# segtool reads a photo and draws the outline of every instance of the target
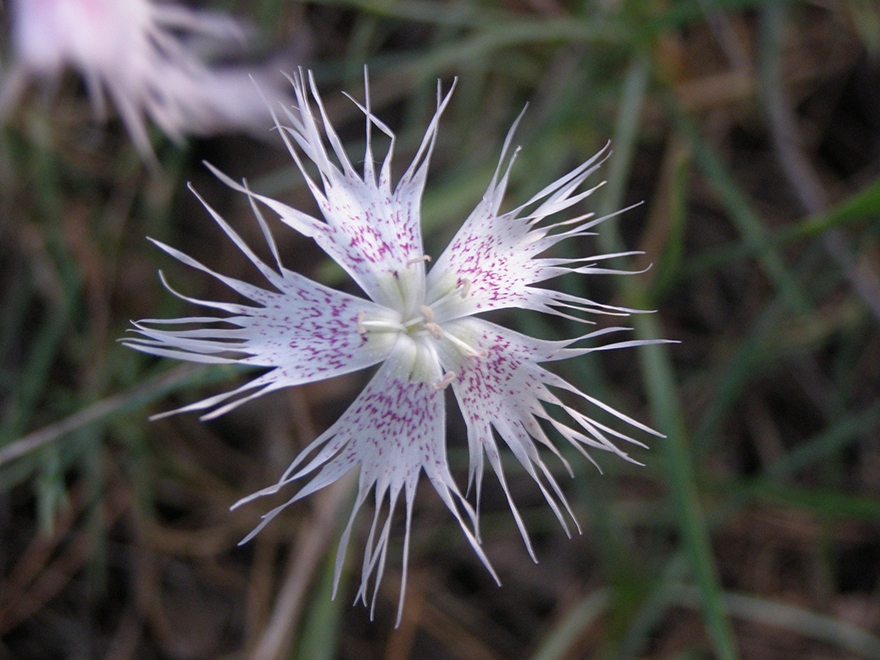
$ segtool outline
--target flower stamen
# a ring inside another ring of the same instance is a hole
[[[420,312],[424,320],[429,323],[434,323],[434,312],[430,307],[425,305],[420,307]]]
[[[460,296],[461,299],[465,299],[471,293],[472,285],[472,280],[466,277],[459,277],[456,286],[431,303],[433,307],[441,306],[447,304],[454,304],[449,302],[451,298]]]
[[[431,262],[432,258],[428,255],[423,255],[423,256],[415,258],[410,259],[404,264],[408,267],[421,262]]]
[[[424,323],[424,327],[434,338],[439,340],[444,338],[445,335],[441,327],[437,324],[432,322]]]
[[[441,390],[447,388],[453,381],[457,377],[456,373],[451,371],[447,371],[442,378],[433,384],[433,387],[437,390]]]
[[[363,321],[365,316],[365,312],[360,310],[357,314],[357,331],[361,336],[365,335],[367,331]]]

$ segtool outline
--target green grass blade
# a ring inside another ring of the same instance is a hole
[[[664,454],[664,464],[691,572],[698,586],[704,618],[717,657],[728,660],[739,657],[721,596],[720,585],[710,545],[708,528],[700,507],[694,468],[672,363],[666,347],[662,345],[640,346],[643,377],[656,425],[668,436],[661,444]],[[634,150],[636,133],[647,88],[650,64],[648,57],[637,57],[628,72],[614,143],[616,152],[610,163],[609,183],[604,207],[599,211],[606,213],[619,206]],[[647,302],[644,289],[637,278],[622,278],[621,287],[628,306],[644,307]],[[633,317],[636,336],[640,339],[654,339],[663,335],[654,315],[644,314]],[[604,225],[599,234],[600,247],[607,252],[622,251],[623,245],[613,221]]]
[[[729,216],[745,241],[754,252],[761,266],[790,308],[799,314],[807,314],[813,307],[798,283],[785,266],[781,256],[769,240],[760,220],[743,193],[717,155],[675,97],[668,91],[661,91],[661,100],[677,131],[691,150],[695,160],[720,197]]]
[[[774,248],[781,248],[792,242],[816,237],[831,229],[839,228],[880,216],[880,177],[873,182],[825,212],[810,216],[794,226],[767,234],[767,245]],[[734,261],[756,256],[762,247],[751,244],[736,242],[706,251],[686,262],[676,278],[664,284],[670,285],[677,281],[686,280]]]
[[[607,609],[610,601],[608,590],[601,589],[591,593],[579,603],[572,608],[558,625],[548,634],[544,636],[543,642],[533,656],[531,660],[563,660],[568,657],[571,648],[582,634],[584,630],[597,620]]]
[[[0,466],[20,458],[45,446],[61,440],[70,434],[100,423],[105,423],[116,416],[141,407],[173,392],[229,379],[234,375],[243,372],[241,368],[213,365],[208,367],[185,364],[174,368],[158,376],[152,378],[126,392],[106,398],[66,418],[8,444],[0,449]]]
[[[795,606],[750,595],[724,592],[723,597],[726,606],[733,616],[764,625],[779,627],[801,635],[807,638],[831,644],[862,657],[880,659],[880,639],[864,630],[848,623]],[[677,600],[684,605],[696,605],[698,598],[697,590],[684,586],[678,586]]]
[[[318,582],[310,598],[311,606],[304,614],[301,638],[296,646],[296,653],[291,658],[308,658],[312,660],[331,660],[336,657],[340,634],[343,607],[348,607],[342,595],[332,599],[335,567],[335,554],[331,552],[327,557]]]

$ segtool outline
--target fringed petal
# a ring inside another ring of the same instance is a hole
[[[375,602],[376,591],[385,569],[392,517],[401,494],[406,504],[406,526],[404,540],[404,572],[406,567],[412,505],[422,471],[456,518],[474,550],[497,579],[471,528],[475,520],[475,512],[459,491],[449,471],[445,443],[445,408],[443,392],[434,387],[431,381],[412,381],[410,375],[417,364],[421,370],[430,364],[427,375],[433,380],[440,378],[439,364],[429,356],[423,354],[424,348],[404,336],[367,386],[338,421],[305,449],[276,484],[236,503],[237,507],[256,498],[274,494],[292,482],[311,476],[311,480],[290,500],[266,514],[260,524],[243,542],[251,538],[288,505],[334,482],[355,468],[360,468],[358,490],[354,510],[340,541],[336,566],[337,581],[349,540],[355,515],[373,491],[374,513],[363,557],[361,583],[356,598],[366,604]],[[398,624],[402,613],[406,582],[402,579],[398,612]]]
[[[315,240],[322,249],[351,275],[372,300],[387,306],[399,308],[404,300],[424,297],[424,272],[422,240],[420,224],[420,205],[430,157],[435,143],[439,119],[449,100],[452,90],[442,96],[438,87],[437,109],[413,161],[394,188],[391,184],[390,160],[394,145],[394,133],[371,113],[368,87],[364,105],[357,104],[365,115],[367,141],[363,175],[355,170],[328,118],[311,74],[307,79],[300,70],[291,79],[299,112],[286,112],[287,125],[273,112],[276,123],[321,210],[324,223],[271,198],[258,195],[253,196],[274,210],[286,224]],[[372,126],[392,139],[377,178],[373,163]],[[401,293],[399,282],[403,274],[409,271],[417,273],[410,286],[412,290]],[[317,167],[321,181],[312,180],[302,156]],[[226,183],[244,192],[251,193],[226,177],[222,177]],[[317,117],[313,115],[312,102],[317,106]]]
[[[610,155],[608,145],[590,159],[538,193],[523,206],[503,214],[498,214],[516,153],[502,166],[509,150],[518,119],[507,136],[495,174],[482,200],[454,237],[427,276],[428,300],[440,322],[493,310],[514,307],[534,310],[576,320],[585,320],[566,311],[570,310],[579,314],[629,314],[638,310],[603,305],[587,299],[532,285],[571,272],[590,274],[620,272],[600,268],[594,263],[617,255],[602,255],[585,259],[561,259],[538,256],[562,241],[587,234],[588,230],[612,216],[596,218],[590,214],[545,225],[543,221],[574,206],[591,194],[598,186],[580,191],[581,185]]]
[[[159,247],[182,262],[219,280],[256,304],[248,305],[195,299],[172,291],[187,302],[228,313],[225,317],[187,317],[163,320],[144,320],[134,324],[137,337],[124,340],[125,345],[146,353],[204,363],[233,363],[272,368],[269,372],[228,396],[254,389],[259,393],[337,376],[369,367],[385,359],[396,341],[394,333],[363,333],[359,328],[362,314],[391,323],[399,322],[399,315],[370,301],[329,288],[283,268],[278,272],[263,262],[216,212],[206,205],[219,225],[277,291],[270,291],[218,273],[178,250],[157,242]],[[207,410],[229,397],[211,398],[180,410]],[[272,254],[277,256],[277,248],[262,221]],[[215,409],[210,416],[222,413]]]
[[[620,440],[644,446],[633,438],[617,432],[564,404],[548,387],[567,390],[639,429],[657,435],[654,431],[578,390],[561,378],[541,367],[538,363],[568,358],[602,348],[569,348],[572,343],[585,339],[592,339],[624,328],[604,329],[570,341],[554,342],[535,339],[482,320],[471,318],[445,323],[444,338],[436,343],[442,366],[455,374],[451,384],[468,429],[468,440],[470,455],[469,488],[475,488],[479,511],[484,455],[498,478],[529,553],[535,557],[525,526],[511,495],[503,470],[496,439],[497,434],[537,484],[565,531],[569,533],[567,519],[577,523],[561,489],[539,454],[539,446],[543,446],[561,460],[570,473],[570,468],[542,427],[539,419],[551,425],[569,442],[594,462],[584,450],[585,446],[612,452],[629,461],[636,462],[609,440],[606,432]],[[548,403],[568,413],[574,424],[570,426],[551,417],[545,407]],[[472,355],[462,353],[461,344],[473,347]],[[634,341],[615,345],[637,345],[650,342]]]
[[[283,85],[285,78],[268,67],[214,66],[207,61],[214,54],[226,55],[243,51],[253,30],[243,23],[219,13],[151,0],[12,0],[11,7],[16,76],[6,81],[0,91],[0,111],[6,111],[22,92],[27,77],[55,77],[68,65],[83,75],[97,119],[106,118],[105,92],[111,97],[130,136],[142,157],[153,166],[157,165],[147,129],[148,117],[171,139],[180,143],[186,135],[206,135],[227,131],[244,131],[265,136],[272,126],[264,103],[253,89],[253,76],[265,95],[275,101],[291,102],[292,97]]]

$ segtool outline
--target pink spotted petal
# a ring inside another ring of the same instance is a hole
[[[308,81],[299,71],[292,78],[298,111],[285,113],[290,125],[284,126],[273,112],[278,128],[317,202],[323,217],[322,221],[271,198],[255,194],[215,170],[227,184],[254,197],[277,213],[282,221],[301,233],[314,239],[327,254],[346,270],[371,299],[386,306],[400,308],[403,299],[396,283],[401,274],[414,268],[420,274],[414,285],[418,290],[406,297],[422,297],[424,276],[420,206],[430,158],[435,142],[439,120],[449,100],[452,90],[442,97],[438,89],[437,110],[413,160],[396,185],[392,188],[390,162],[394,146],[394,133],[371,112],[368,83],[365,105],[357,104],[366,117],[367,143],[362,174],[354,168],[326,115],[321,99],[310,73]],[[389,149],[378,174],[373,164],[372,130],[374,126],[391,138]],[[310,177],[306,160],[318,167],[319,180]],[[317,107],[317,115],[313,111],[312,100]]]
[[[593,157],[545,188],[520,207],[501,215],[499,211],[515,156],[510,157],[502,173],[502,167],[512,141],[515,123],[508,134],[496,172],[481,202],[467,219],[428,274],[427,281],[429,302],[440,320],[444,321],[486,311],[513,307],[533,310],[582,320],[566,311],[626,315],[636,310],[603,305],[590,300],[533,285],[569,272],[596,274],[618,272],[601,268],[597,263],[603,260],[632,253],[568,260],[539,256],[564,240],[588,234],[590,229],[608,217],[594,218],[590,214],[549,224],[542,224],[547,218],[571,208],[591,194],[599,186],[581,190],[582,183],[604,162],[610,152],[607,146]],[[461,295],[450,294],[461,290]]]
[[[465,356],[457,345],[448,339],[439,340],[437,350],[443,367],[456,374],[451,384],[467,426],[470,458],[469,485],[476,487],[478,510],[485,456],[499,480],[529,552],[534,555],[525,527],[506,482],[495,434],[499,436],[539,487],[564,529],[568,532],[567,518],[575,522],[565,496],[538,452],[542,446],[556,456],[571,471],[538,420],[549,423],[569,442],[586,455],[584,446],[612,452],[630,461],[628,455],[608,440],[609,428],[564,404],[549,388],[565,389],[592,402],[622,420],[655,434],[648,428],[583,394],[563,379],[540,366],[540,362],[557,360],[592,351],[598,348],[567,348],[580,339],[594,339],[610,332],[604,329],[579,339],[553,342],[536,339],[476,318],[451,321],[444,326],[445,333],[485,354],[479,357]],[[568,412],[574,423],[565,424],[550,417],[546,409],[547,403]],[[614,437],[642,446],[639,442],[622,433],[611,431]],[[635,340],[624,345],[651,343]]]
[[[495,577],[490,565],[466,519],[475,521],[475,512],[459,491],[449,471],[446,454],[444,393],[431,384],[441,376],[436,359],[415,342],[405,339],[400,341],[371,381],[337,422],[307,447],[287,470],[276,485],[260,491],[237,503],[236,507],[259,497],[277,493],[282,487],[310,476],[311,480],[290,500],[266,514],[260,524],[242,543],[250,539],[287,506],[336,481],[356,467],[360,469],[356,503],[340,541],[336,565],[337,585],[356,514],[373,490],[374,514],[363,558],[361,584],[357,597],[365,603],[373,602],[385,568],[392,516],[401,494],[406,505],[403,569],[398,615],[400,621],[405,592],[412,506],[422,471],[460,524],[473,549]],[[432,363],[428,382],[412,382],[410,378],[413,363]]]
[[[207,417],[214,417],[245,401],[275,389],[321,380],[367,368],[385,359],[395,343],[391,333],[360,333],[357,316],[369,313],[373,319],[400,320],[394,313],[367,300],[329,288],[276,264],[278,271],[266,265],[210,206],[205,205],[215,220],[276,290],[268,290],[216,272],[180,251],[156,241],[159,247],[182,262],[219,280],[255,304],[249,305],[196,299],[174,292],[181,298],[197,305],[225,312],[226,316],[142,320],[134,324],[138,337],[126,340],[126,345],[146,353],[204,363],[235,363],[273,369],[235,390],[212,397],[174,412],[214,409]],[[261,217],[257,215],[273,254],[278,259],[277,248]]]

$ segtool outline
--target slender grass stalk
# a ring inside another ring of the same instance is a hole
[[[195,366],[187,364],[172,369],[141,384],[124,393],[108,397],[66,418],[16,440],[0,449],[0,467],[52,443],[60,441],[71,434],[96,424],[105,423],[116,416],[144,406],[175,391],[226,380],[242,370],[227,366]]]
[[[532,657],[532,660],[563,660],[569,656],[569,651],[580,635],[607,610],[610,600],[608,589],[600,589],[591,593],[567,613],[561,624],[555,627],[551,633],[544,638],[542,644]]]
[[[716,655],[725,660],[739,657],[722,598],[719,581],[711,549],[708,528],[700,506],[692,457],[688,442],[673,366],[667,348],[662,345],[639,346],[643,369],[643,376],[653,415],[658,428],[669,436],[661,444],[664,454],[664,462],[690,570],[699,590],[701,606]],[[620,206],[634,153],[637,130],[649,79],[650,61],[644,53],[634,59],[627,75],[614,141],[615,153],[611,161],[607,187],[600,213],[608,213]],[[647,295],[637,278],[623,278],[620,284],[626,305],[637,308],[644,307]],[[654,315],[635,315],[633,321],[637,338],[651,338],[662,336],[662,331]],[[599,234],[599,243],[604,252],[624,251],[614,220],[604,225]]]
[[[765,240],[768,247],[779,249],[792,242],[813,238],[833,228],[841,228],[848,225],[865,222],[880,215],[880,178],[877,178],[861,190],[824,212],[809,216],[802,221],[787,228],[767,233]],[[708,250],[687,260],[677,274],[664,284],[664,289],[682,281],[688,280],[727,264],[743,259],[757,256],[763,247],[759,245],[737,242],[732,243]]]
[[[329,553],[318,577],[318,582],[310,598],[310,606],[304,613],[299,642],[295,645],[296,651],[289,656],[291,660],[298,658],[307,658],[311,660],[332,660],[337,657],[344,610],[349,606],[343,597],[332,598],[335,567],[335,557]]]
[[[840,620],[826,616],[795,606],[745,594],[731,593],[723,593],[722,598],[725,605],[732,615],[761,625],[767,625],[785,629],[811,639],[833,645],[860,656],[873,659],[880,659],[880,639],[864,630]],[[677,603],[688,606],[697,606],[701,595],[693,588],[679,584],[674,590],[674,599]]]
[[[660,98],[677,131],[688,145],[698,165],[719,195],[726,211],[747,245],[753,250],[762,268],[777,289],[788,306],[798,314],[808,314],[813,307],[800,285],[786,267],[776,247],[771,243],[760,219],[743,193],[708,142],[671,92],[661,89]]]

